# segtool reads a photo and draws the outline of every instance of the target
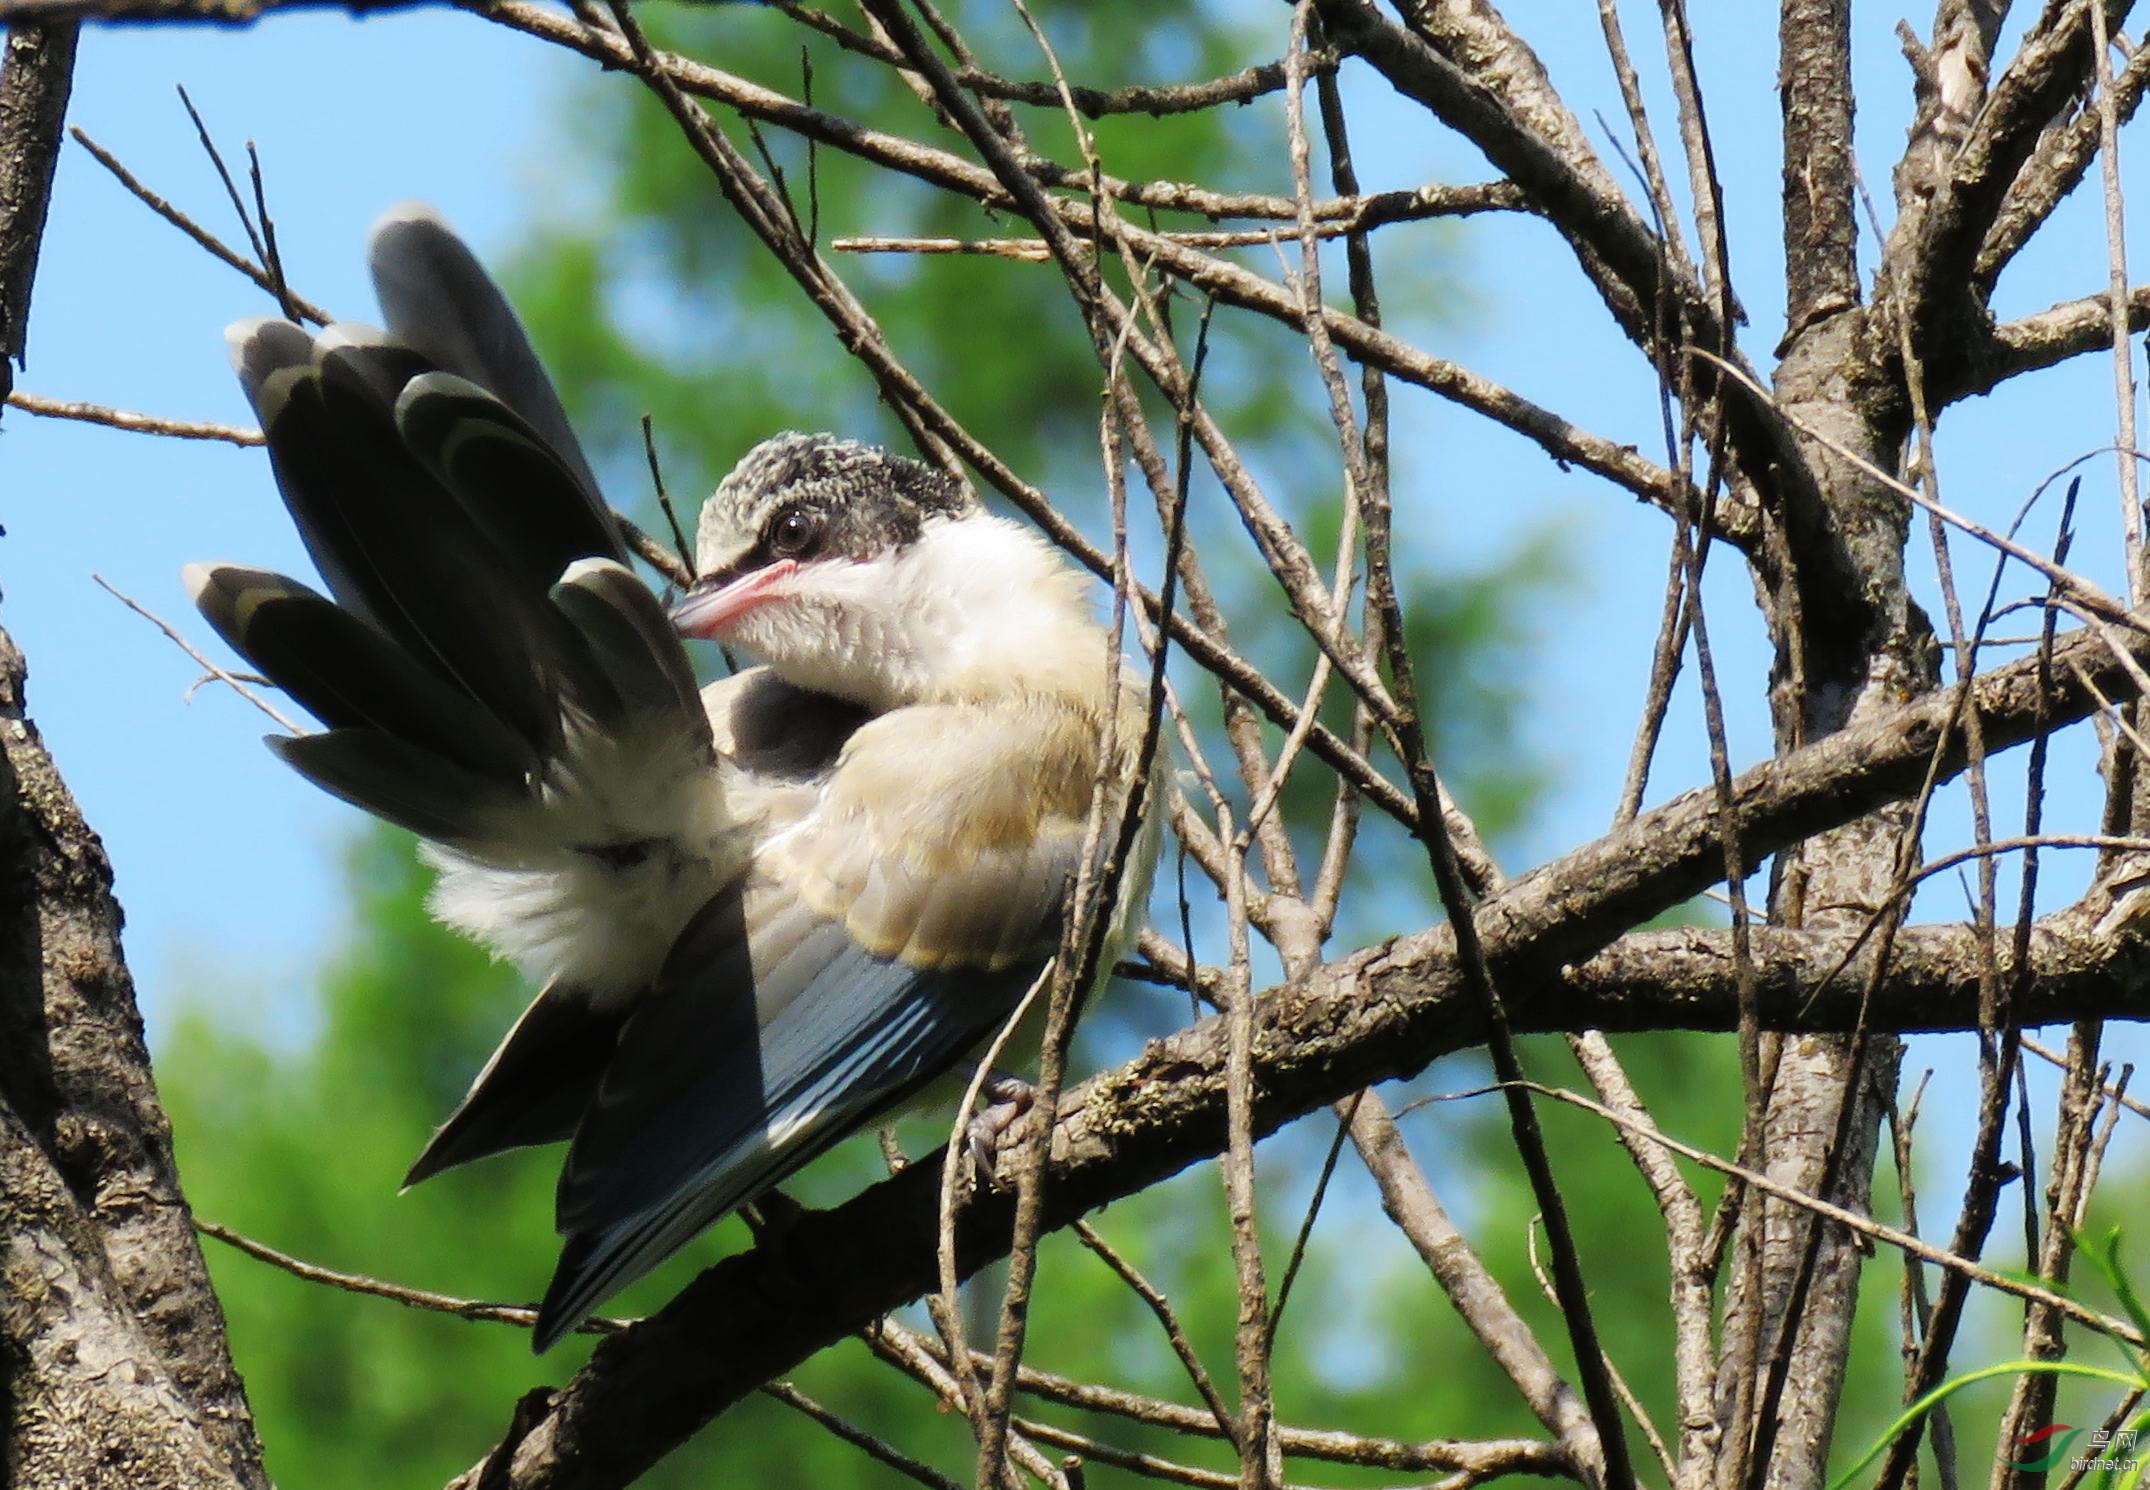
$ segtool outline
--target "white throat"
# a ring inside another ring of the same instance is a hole
[[[900,552],[861,563],[835,561],[802,568],[779,601],[742,618],[737,639],[797,686],[845,697],[877,712],[914,703],[1030,692],[1092,697],[1104,694],[1109,667],[1105,637],[1087,603],[1088,581],[1032,529],[986,513],[928,522],[918,539]]]

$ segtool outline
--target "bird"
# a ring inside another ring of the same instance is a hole
[[[934,466],[827,434],[780,434],[749,449],[702,506],[694,581],[669,609],[632,569],[629,546],[513,309],[470,249],[430,207],[406,202],[376,223],[367,255],[386,328],[254,318],[227,331],[235,372],[261,423],[277,488],[327,590],[242,564],[188,565],[184,579],[210,626],[324,727],[266,741],[285,762],[332,795],[416,834],[437,875],[432,914],[524,971],[540,989],[416,1159],[405,1186],[512,1148],[566,1142],[555,1202],[561,1254],[532,1331],[540,1353],[698,1233],[961,1064],[1004,1024],[1054,957],[1073,884],[1122,813],[1144,813],[1160,777],[1141,768],[1146,699],[1096,615],[1088,579],[1031,527],[991,512],[965,484]],[[1158,841],[1145,825],[1109,913],[1107,967],[1138,919]],[[686,643],[710,640],[751,654],[756,665],[699,689]]]

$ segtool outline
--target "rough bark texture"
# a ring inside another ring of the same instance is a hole
[[[1869,473],[1896,468],[1907,425],[1906,398],[1873,317],[1858,305],[1848,7],[1839,0],[1785,0],[1781,30],[1787,331],[1774,381],[1779,403],[1802,431],[1802,456],[1814,476],[1814,500],[1780,507],[1792,563],[1764,582],[1764,610],[1777,648],[1772,703],[1780,750],[1823,739],[1932,689],[1937,675],[1930,625],[1910,600],[1903,569],[1910,505]],[[1823,1481],[1851,1336],[1862,1254],[1857,1238],[1781,1202],[1750,1196],[1740,1214],[1726,1286],[1718,1397],[1718,1486],[1808,1487]],[[1760,1042],[1760,1103],[1750,1109],[1749,1146],[1770,1179],[1862,1213],[1868,1208],[1880,1120],[1895,1086],[1901,1047],[1889,1036],[1806,1035]],[[1771,922],[1847,940],[1899,914],[1894,887],[1917,842],[1910,808],[1897,805],[1804,842],[1780,859],[1773,883]],[[1864,987],[1871,980],[1871,950],[1848,973]]]
[[[8,1483],[40,1490],[147,1490],[266,1485],[247,1401],[226,1349],[223,1317],[193,1234],[119,942],[121,918],[102,846],[82,818],[26,713],[24,659],[0,632],[0,985],[0,1466]],[[71,77],[74,29],[15,27],[0,77],[0,340],[9,354],[21,353],[36,257]]]
[[[1726,1293],[1722,1481],[1725,1490],[1751,1482],[1750,1454],[1763,1457],[1769,1486],[1806,1487],[1823,1479],[1850,1340],[1862,1253],[1856,1238],[1832,1226],[1810,1243],[1811,1216],[1781,1203],[1756,1199],[1744,1213]],[[1820,739],[1933,687],[1936,675],[1930,627],[1908,598],[1902,569],[1909,505],[1841,456],[1818,446],[1809,453],[1823,498],[1813,527],[1838,549],[1862,582],[1852,604],[1839,588],[1804,588],[1796,565],[1772,600],[1771,619],[1779,650],[1776,716],[1781,744]],[[1895,1088],[1900,1047],[1885,1036],[1862,1045],[1835,1035],[1765,1042],[1762,1065],[1775,1074],[1767,1090],[1757,1149],[1772,1180],[1866,1211],[1880,1119]],[[1838,298],[1842,284],[1819,272],[1806,285],[1817,301],[1791,307],[1796,330],[1778,375],[1778,398],[1802,422],[1886,470],[1903,435],[1896,391],[1871,375],[1863,315]],[[1902,855],[1917,850],[1909,808],[1897,805],[1801,844],[1780,863],[1772,921],[1826,934],[1856,935],[1890,913]],[[1812,234],[1822,250],[1835,240],[1813,195],[1787,191],[1787,230]],[[1816,152],[1826,159],[1841,148],[1849,117],[1823,119]],[[1778,1361],[1781,1401],[1768,1402],[1762,1386]],[[1849,179],[1837,178],[1839,216],[1849,222]]]
[[[1853,95],[1850,86],[1850,6],[1847,0],[1787,0],[1782,15],[1783,46],[1779,84],[1787,141],[1797,144],[1784,152],[1783,197],[1789,333],[1795,336],[1806,324],[1858,303],[1855,219],[1851,211]]]
[[[7,1446],[17,1484],[35,1487],[264,1485],[250,1413],[225,1345],[223,1319],[192,1230],[119,944],[120,916],[102,846],[83,821],[24,710],[24,663],[10,640],[0,633],[0,726],[6,751],[0,773],[0,870],[8,881],[0,937],[0,1299],[0,1346],[9,1385]]]
[[[12,390],[14,368],[25,359],[30,298],[71,82],[78,32],[75,22],[46,25],[14,25],[7,30],[0,66],[0,400]]]

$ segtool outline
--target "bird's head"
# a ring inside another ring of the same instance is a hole
[[[1036,673],[1021,654],[1025,642],[1061,649],[1069,626],[1095,636],[1080,580],[1030,529],[991,515],[962,484],[922,463],[830,436],[785,434],[759,444],[727,475],[702,509],[697,536],[698,580],[671,613],[680,633],[738,646],[764,661],[789,683],[879,709],[1008,686]],[[1102,666],[1094,644],[1078,649],[1093,672]]]

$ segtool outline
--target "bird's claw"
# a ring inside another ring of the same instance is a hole
[[[997,1074],[988,1079],[981,1092],[987,1102],[973,1116],[968,1127],[966,1137],[975,1174],[979,1182],[996,1189],[1002,1188],[997,1175],[996,1154],[1000,1142],[1030,1110],[1034,1103],[1034,1090],[1030,1083],[1009,1075]]]

